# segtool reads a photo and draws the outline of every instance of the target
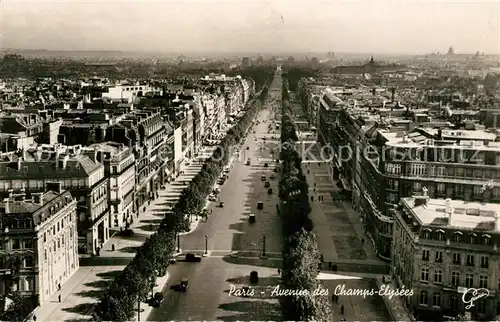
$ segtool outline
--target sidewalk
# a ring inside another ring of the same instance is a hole
[[[80,268],[63,286],[60,292],[55,293],[50,300],[34,311],[38,321],[91,320],[91,313],[101,294],[112,282],[135,256],[137,248],[141,246],[145,240],[157,230],[166,212],[178,199],[182,192],[201,169],[203,164],[196,162],[192,162],[177,179],[164,189],[159,191],[159,198],[152,200],[150,205],[135,218],[131,228],[134,232],[134,237],[119,236],[116,232],[102,248],[99,256],[81,256],[80,261]],[[165,276],[157,279],[158,290],[162,289],[169,276]],[[147,304],[142,304],[145,311],[141,313],[141,319],[145,319],[149,313]],[[191,224],[191,230],[195,229],[201,220],[194,220]],[[60,293],[61,303],[57,300]],[[116,247],[112,252],[112,245]]]
[[[332,194],[340,192],[330,175],[326,163],[320,165],[316,162],[311,162],[303,165],[303,169],[315,200],[311,205],[312,209],[311,218],[314,224],[314,231],[317,236],[320,250],[327,264],[327,255],[340,263],[361,263],[365,262],[375,267],[374,263],[387,264],[377,256],[372,240],[365,232],[363,225],[357,212],[353,210],[351,200],[333,200]],[[394,321],[412,321],[411,316],[406,309],[403,302],[404,298],[398,297],[389,298],[383,297],[384,302],[390,314]],[[359,317],[356,313],[358,309],[355,304],[351,308],[345,307],[345,318],[349,319],[349,312]],[[345,253],[348,257],[341,258],[343,246],[349,250]],[[382,276],[375,278],[379,288],[382,284]],[[392,289],[399,289],[392,280],[389,284]],[[333,312],[336,317],[341,318],[340,310]],[[356,248],[360,249],[364,253],[352,252]],[[341,244],[343,238],[348,242],[346,246]],[[316,201],[321,194],[323,201]],[[329,269],[325,264],[324,269]],[[361,243],[362,238],[365,242]],[[308,169],[310,173],[306,174]]]

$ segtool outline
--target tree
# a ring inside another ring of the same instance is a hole
[[[3,298],[3,301],[0,301],[2,305],[0,313],[0,321],[24,321],[28,315],[32,312],[34,308],[31,301],[29,297],[24,297],[18,292],[13,292],[8,296]],[[7,297],[12,302],[4,312],[4,302],[7,301]]]
[[[98,304],[96,308],[95,313],[100,320],[105,321],[127,321],[129,318],[122,306],[119,300],[111,296],[104,296]]]

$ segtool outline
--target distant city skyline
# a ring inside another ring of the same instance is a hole
[[[243,2],[231,1],[109,1],[104,3],[93,0],[75,1],[3,0],[0,4],[1,49],[92,50],[170,53],[175,52],[260,52],[264,53],[301,52],[336,52],[390,54],[423,54],[435,52],[446,53],[451,45],[456,54],[482,52],[489,54],[500,54],[500,3],[496,1],[463,2],[457,1],[411,1],[390,2],[381,0],[361,2],[336,0],[254,1]]]

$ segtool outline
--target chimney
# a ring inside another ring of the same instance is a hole
[[[414,207],[417,207],[423,205],[427,205],[428,198],[425,196],[415,196],[414,199],[415,197],[414,203]]]
[[[33,202],[38,205],[43,206],[43,193],[33,193],[32,196]]]
[[[17,162],[17,170],[20,171],[21,169],[22,164],[23,160],[23,159],[22,157],[18,157]]]
[[[62,189],[61,188],[61,182],[49,182],[47,183],[46,184],[46,191],[53,191],[59,194],[60,194]]]
[[[445,201],[446,209],[445,208],[446,214],[451,214],[453,207],[452,209],[451,203],[451,199],[449,198],[448,197]]]
[[[442,129],[438,129],[437,139],[440,140],[442,140]]]
[[[495,227],[495,231],[499,231],[500,227],[500,221],[498,213],[496,212],[494,217],[495,219],[495,223],[494,221]]]
[[[69,160],[69,156],[66,154],[62,155],[61,155],[57,162],[58,163],[57,167],[61,169],[66,169],[68,160]]]

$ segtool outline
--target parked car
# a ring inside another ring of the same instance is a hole
[[[185,256],[185,261],[188,262],[201,262],[202,257],[200,256],[198,256],[192,253],[187,253]]]
[[[223,208],[224,206],[224,202],[221,201],[219,205],[220,208]]]
[[[270,186],[270,182],[268,181],[266,181],[264,185],[265,188],[269,188]]]
[[[164,297],[162,293],[160,292],[156,292],[152,298],[150,300],[150,304],[151,306],[156,308],[160,307],[164,300]]]
[[[268,167],[268,163],[265,163],[264,166],[265,167],[267,168]]]
[[[270,177],[270,179],[275,179],[275,175],[273,174],[271,174]]]
[[[266,181],[266,179],[267,179],[265,175],[262,175],[261,177],[261,181]]]
[[[258,273],[257,271],[251,271],[250,274],[250,283],[254,284],[258,283],[259,280]]]
[[[262,201],[258,201],[257,205],[257,209],[260,210],[264,209],[263,208],[263,202]]]
[[[272,188],[270,188],[269,187],[268,192],[269,195],[273,194],[273,192]]]
[[[250,214],[249,217],[249,222],[251,223],[255,223],[256,219],[255,215],[254,214]]]

